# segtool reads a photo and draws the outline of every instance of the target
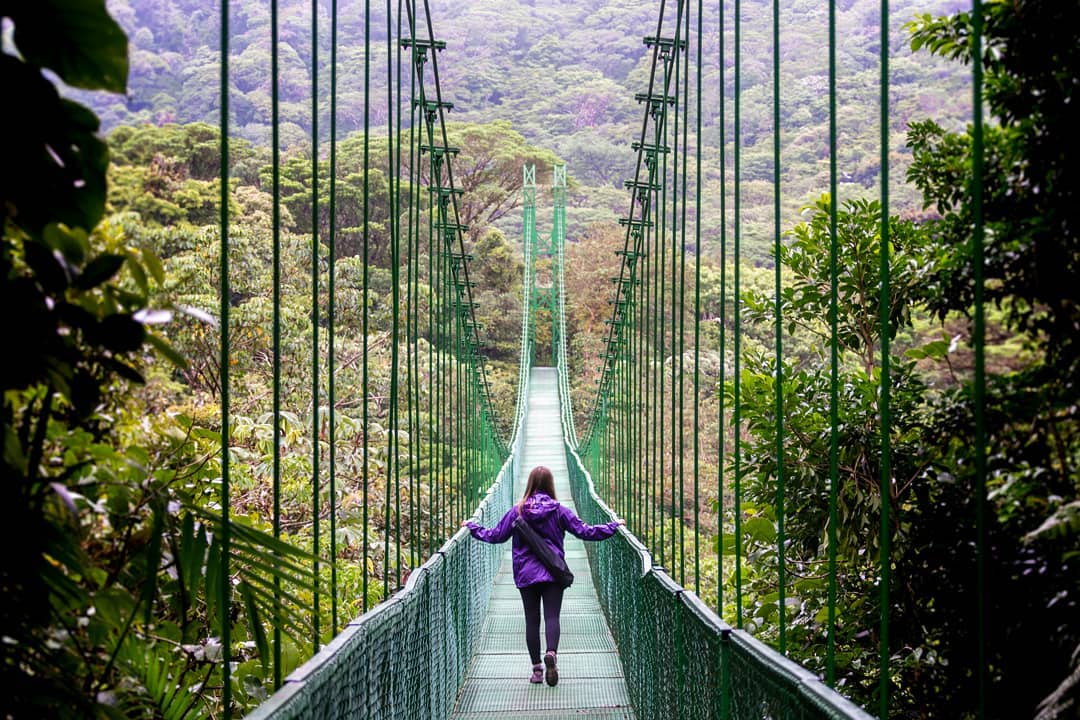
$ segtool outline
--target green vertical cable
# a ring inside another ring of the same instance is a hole
[[[410,505],[409,531],[410,545],[410,570],[419,566],[420,549],[419,542],[419,413],[419,381],[417,364],[419,353],[418,280],[419,262],[418,257],[418,229],[414,234],[414,218],[419,216],[419,199],[417,195],[419,188],[419,171],[416,154],[417,116],[415,109],[416,69],[414,45],[410,41],[410,99],[408,205],[408,245],[406,334],[407,338],[407,400],[409,449]]]
[[[626,331],[630,338],[628,357],[625,371],[630,382],[628,403],[629,420],[628,433],[630,444],[626,457],[621,459],[611,457],[608,461],[617,467],[619,462],[625,464],[625,477],[620,486],[620,497],[624,508],[623,513],[630,527],[639,529],[639,499],[642,492],[641,480],[644,467],[643,440],[645,423],[642,389],[643,375],[642,351],[643,335],[643,314],[640,309],[643,286],[638,275],[640,258],[634,258],[630,273],[631,283],[627,291],[629,306]]]
[[[780,115],[779,0],[773,0],[773,135],[774,207],[775,333],[775,397],[776,431],[777,496],[778,607],[779,611],[779,652],[786,655],[786,579],[785,556],[785,506],[783,395],[782,312],[780,211],[781,204],[780,165]]]
[[[440,374],[439,413],[440,445],[440,478],[442,482],[439,535],[440,545],[446,538],[448,515],[452,513],[453,468],[452,461],[452,449],[447,446],[452,444],[453,425],[449,416],[449,394],[451,390],[453,364],[450,324],[452,320],[451,307],[452,280],[449,255],[443,248],[444,238],[440,235],[440,246],[441,260],[440,264],[442,297],[440,305]],[[442,208],[441,225],[443,229],[449,221],[445,206]]]
[[[830,254],[829,258],[830,288],[829,320],[830,326],[830,446],[829,523],[828,544],[829,548],[828,571],[829,580],[826,664],[826,683],[835,688],[835,641],[837,586],[837,541],[839,468],[838,463],[839,392],[838,387],[838,275],[837,218],[838,196],[837,146],[836,59],[836,0],[829,0],[829,104],[830,208],[829,212]]]
[[[394,168],[393,137],[394,110],[393,105],[393,57],[392,50],[393,42],[391,0],[386,0],[387,119],[388,187],[389,223],[391,249],[392,305],[391,361],[387,459],[384,490],[385,501],[384,512],[383,600],[390,596],[389,576],[390,560],[390,537],[392,510],[391,482],[396,476],[396,410],[398,310],[396,231],[397,210],[395,204],[394,184],[396,176]],[[398,561],[400,570],[400,553]]]
[[[972,253],[974,293],[974,412],[976,531],[976,610],[978,719],[986,718],[987,652],[985,635],[986,621],[985,582],[986,548],[986,478],[985,367],[984,267],[983,179],[984,172],[983,107],[982,87],[983,83],[982,37],[983,29],[983,9],[981,0],[973,0],[972,21],[973,114],[972,135],[972,208],[973,224]]]
[[[645,249],[643,257],[645,264],[645,300],[642,309],[645,320],[646,333],[642,348],[643,352],[642,362],[646,380],[644,399],[647,413],[642,443],[646,464],[641,494],[641,528],[646,533],[650,550],[652,550],[653,534],[651,530],[655,525],[656,471],[655,467],[657,418],[656,413],[656,366],[655,359],[656,337],[656,260],[653,246],[654,232],[652,212],[659,189],[649,189],[648,194],[649,201],[642,213],[646,223],[644,227]],[[656,154],[652,154],[649,178],[650,184],[656,183]]]
[[[676,530],[675,525],[678,508],[675,501],[675,440],[677,436],[675,417],[675,356],[676,342],[675,337],[678,325],[675,315],[677,290],[675,283],[677,260],[678,233],[680,225],[678,215],[678,163],[680,155],[686,154],[679,143],[679,109],[685,104],[679,94],[679,81],[683,73],[683,56],[678,47],[680,32],[683,27],[683,19],[677,17],[675,23],[675,45],[672,50],[672,63],[675,67],[674,77],[675,83],[675,104],[672,112],[674,119],[672,134],[672,190],[671,194],[672,212],[672,233],[671,248],[672,252],[671,277],[671,317],[672,335],[671,356],[672,360],[671,379],[671,468],[671,538],[672,550],[671,575],[673,580],[678,578],[676,553],[678,544],[675,539]]]
[[[657,251],[657,257],[651,258],[650,267],[652,274],[652,339],[650,364],[652,379],[650,401],[652,408],[652,417],[653,427],[651,443],[651,463],[652,485],[650,501],[650,517],[646,525],[650,536],[650,547],[654,555],[658,555],[654,531],[658,522],[662,524],[662,515],[656,511],[662,492],[662,467],[657,464],[658,457],[662,460],[661,439],[659,432],[662,422],[658,413],[662,402],[658,402],[659,392],[663,379],[659,376],[660,328],[661,318],[657,315],[660,305],[659,278],[664,262]],[[658,252],[662,247],[663,238],[662,219],[655,234],[650,232],[650,236],[655,238]],[[659,127],[656,128],[656,143],[658,147],[665,141],[659,134]],[[657,192],[657,198],[664,198],[662,189]],[[659,565],[663,565],[662,549],[659,558]],[[658,162],[658,157],[654,156],[654,163]],[[659,185],[664,185],[662,176]]]
[[[640,258],[634,258],[633,270],[630,274],[632,279],[631,292],[632,301],[631,310],[632,329],[636,325],[636,331],[631,331],[634,341],[633,353],[631,357],[631,365],[628,369],[635,377],[634,401],[632,407],[632,438],[635,445],[626,461],[634,463],[629,468],[630,476],[624,486],[628,518],[636,535],[640,533],[640,515],[638,501],[641,493],[640,480],[643,475],[643,471],[645,459],[643,438],[645,433],[644,367],[643,356],[644,330],[643,295],[646,284],[637,277],[641,269]]]
[[[438,333],[437,358],[439,371],[437,388],[436,417],[436,426],[439,438],[438,449],[439,512],[437,546],[441,545],[445,537],[450,488],[448,481],[447,445],[448,429],[445,405],[447,389],[448,358],[447,335],[447,316],[449,285],[448,261],[444,251],[442,233],[447,221],[445,202],[440,198],[438,230],[434,238],[437,242],[437,258],[439,277],[438,285],[439,301],[436,314]]]
[[[680,81],[682,73],[682,54],[679,49],[682,21],[680,16],[676,21],[675,44],[673,48],[674,88],[675,103],[673,111],[671,189],[671,287],[670,308],[671,339],[670,416],[670,474],[672,499],[671,504],[671,559],[670,576],[674,579],[679,578],[676,569],[677,562],[676,521],[677,508],[676,501],[676,450],[677,424],[675,415],[676,399],[675,385],[676,377],[676,361],[675,356],[677,344],[676,337],[678,322],[676,318],[677,294],[676,278],[677,274],[677,244],[680,225],[678,213],[679,167],[679,159],[684,153],[680,143],[680,110],[684,103],[679,95]],[[666,310],[661,308],[662,314]]]
[[[408,448],[406,455],[408,462],[409,504],[408,532],[409,542],[409,561],[410,571],[416,567],[416,477],[417,473],[415,454],[417,446],[413,416],[415,398],[413,392],[413,358],[415,354],[414,345],[417,341],[418,332],[414,330],[413,319],[415,308],[413,297],[413,268],[415,264],[415,256],[413,252],[413,218],[415,158],[414,154],[415,142],[415,78],[414,45],[409,41],[410,100],[409,148],[408,164],[409,174],[407,185],[409,195],[407,206],[407,221],[406,310],[405,314],[406,324],[406,403]],[[399,126],[398,140],[400,173],[401,113],[398,114]],[[399,38],[402,34],[401,26],[402,4],[399,0]],[[401,95],[399,87],[399,103]]]
[[[392,303],[393,307],[391,396],[390,409],[392,420],[393,451],[395,495],[395,532],[397,567],[397,584],[401,585],[402,547],[403,536],[401,522],[401,450],[399,400],[399,382],[400,304],[400,228],[401,143],[402,121],[401,115],[402,73],[401,45],[398,41],[396,49],[396,135],[391,137],[391,151],[394,155],[394,168],[391,175],[391,184],[394,200],[391,204],[391,217],[394,224],[391,235],[392,271]],[[398,0],[396,37],[400,40],[402,33],[402,0]],[[388,31],[388,46],[393,42]]]
[[[225,662],[222,663],[223,709],[226,720],[232,716],[231,645],[231,622],[230,618],[231,590],[230,563],[231,541],[229,448],[230,444],[230,364],[229,337],[230,282],[229,273],[229,168],[230,164],[229,135],[229,0],[222,0],[220,11],[220,84],[219,88],[220,116],[220,156],[221,160],[219,208],[220,244],[220,353],[219,357],[221,392],[221,542],[220,606],[221,639]]]
[[[320,463],[319,362],[319,300],[318,296],[319,284],[319,231],[318,200],[319,196],[318,173],[319,140],[318,133],[318,0],[312,0],[311,7],[312,68],[311,72],[312,94],[312,208],[311,212],[312,232],[311,244],[312,326],[311,390],[312,395],[312,490],[313,562],[313,649],[316,653],[320,646],[320,506],[319,499]]]
[[[611,403],[614,407],[614,411],[616,415],[615,436],[616,455],[620,455],[625,452],[627,445],[626,441],[628,428],[624,425],[627,419],[627,415],[618,398],[617,396],[611,399]],[[616,484],[623,484],[625,476],[624,472],[617,472]],[[602,413],[607,411],[608,398],[605,398],[605,401],[601,408]],[[613,372],[618,373],[618,365],[615,364]]]
[[[450,256],[450,245],[446,240],[445,226],[450,222],[449,213],[445,213],[443,221],[443,242],[446,246],[443,251],[444,285],[444,300],[441,326],[443,330],[443,362],[442,425],[444,440],[444,447],[446,492],[443,496],[446,500],[441,537],[445,539],[447,523],[452,523],[457,499],[455,495],[454,432],[456,424],[452,417],[451,404],[454,388],[454,344],[455,313],[453,309],[453,296],[455,289],[453,283],[452,260]]]
[[[655,526],[659,527],[659,565],[666,567],[665,551],[664,494],[665,490],[664,435],[666,402],[665,397],[664,356],[666,348],[666,331],[664,313],[666,298],[666,281],[667,221],[668,153],[664,153],[661,165],[660,220],[657,238],[659,257],[657,266],[658,298],[655,311],[657,339],[655,354],[659,418],[657,436],[657,472],[659,492],[655,499],[657,509]],[[658,125],[658,144],[668,145],[667,103],[666,98],[670,82],[671,73],[670,60],[664,60],[664,71],[663,98]]]
[[[370,122],[370,77],[371,25],[370,0],[365,0],[364,9],[364,130],[363,153],[363,182],[362,247],[363,259],[362,282],[362,336],[362,376],[361,380],[363,441],[362,445],[363,461],[361,470],[362,494],[362,525],[363,533],[362,568],[362,608],[365,613],[368,609],[369,509],[369,394],[369,229]]]
[[[271,122],[272,144],[272,309],[273,417],[272,425],[273,441],[273,521],[273,537],[280,541],[281,531],[281,333],[280,326],[281,312],[280,215],[280,153],[278,0],[271,0]],[[282,682],[281,613],[281,579],[279,573],[274,573],[273,669],[274,689],[280,688]]]
[[[736,606],[736,627],[741,629],[743,624],[742,613],[742,584],[741,459],[741,309],[740,286],[740,252],[741,230],[740,213],[741,191],[740,179],[741,119],[741,0],[734,0],[734,167],[734,186],[733,209],[734,213],[733,282],[734,361],[733,376],[733,400],[734,506],[733,511],[734,519]]]
[[[463,442],[461,422],[454,422],[455,416],[462,412],[461,393],[461,370],[463,359],[461,349],[462,336],[461,331],[461,314],[455,306],[453,327],[454,339],[454,347],[457,357],[453,364],[451,376],[451,383],[453,390],[449,403],[451,423],[450,428],[452,443],[454,450],[452,466],[456,480],[456,495],[459,499],[456,504],[457,514],[452,520],[452,527],[456,526],[460,518],[464,516],[465,501],[469,500],[463,489],[462,473],[463,467],[461,451]]]
[[[701,203],[702,181],[701,163],[702,147],[702,112],[703,22],[703,0],[698,0],[697,16],[696,101],[695,176],[695,262],[694,323],[693,440],[694,554],[694,592],[700,596],[700,558],[699,479],[700,441],[699,434],[700,358],[700,328],[701,306],[700,296],[701,266]]]
[[[423,553],[421,540],[423,529],[421,513],[422,498],[420,493],[422,464],[421,452],[423,447],[421,436],[423,428],[421,411],[420,336],[420,294],[422,202],[422,159],[419,147],[423,142],[420,113],[417,108],[418,81],[417,77],[418,63],[413,54],[411,74],[412,78],[410,124],[410,254],[413,298],[411,316],[412,328],[409,336],[412,355],[412,380],[410,394],[413,404],[412,430],[410,434],[411,454],[415,476],[413,483],[414,501],[413,540],[415,547],[414,567],[418,567]],[[414,21],[410,18],[410,40],[414,41]],[[413,43],[411,52],[415,54],[416,50]],[[407,9],[412,7],[407,1]]]
[[[443,274],[441,248],[441,228],[443,213],[441,205],[441,198],[437,194],[432,196],[436,209],[435,221],[429,228],[429,251],[433,257],[435,275],[432,281],[432,301],[433,309],[432,344],[434,349],[433,364],[430,372],[433,379],[433,395],[431,400],[432,432],[432,458],[431,465],[433,476],[432,484],[434,503],[431,514],[435,519],[435,534],[432,539],[433,543],[432,551],[439,547],[442,529],[442,504],[445,500],[443,477],[443,446],[444,440],[441,415],[442,375],[444,368],[442,350]],[[432,183],[441,184],[441,170],[432,174]],[[429,119],[429,135],[431,135],[431,123]],[[433,145],[433,135],[429,141]]]
[[[686,447],[685,434],[685,368],[686,268],[687,186],[688,167],[689,91],[690,63],[689,53],[690,19],[691,13],[687,11],[684,15],[684,34],[687,50],[683,78],[683,162],[681,175],[682,189],[680,252],[679,348],[679,453],[679,524],[680,584],[686,586],[685,561],[685,451]],[[696,488],[696,472],[694,479]]]
[[[880,478],[881,508],[880,539],[881,543],[880,622],[879,715],[882,720],[888,717],[889,701],[889,648],[890,546],[891,456],[890,357],[889,311],[890,295],[889,182],[889,110],[888,101],[889,79],[889,29],[888,0],[882,0],[880,54],[881,71],[880,86],[880,108],[881,217],[880,232],[880,299],[879,316],[881,336],[880,414],[881,428],[881,474]]]
[[[647,545],[651,545],[651,538],[645,537],[644,529],[651,525],[651,505],[650,494],[652,490],[654,444],[651,431],[655,429],[655,419],[653,415],[655,405],[652,401],[653,377],[653,365],[651,357],[654,337],[652,319],[653,274],[651,218],[647,217],[643,209],[643,254],[637,261],[641,263],[642,285],[641,321],[643,334],[641,344],[639,361],[643,378],[641,437],[640,441],[642,461],[641,479],[637,493],[638,513],[640,519],[638,531]],[[650,204],[655,191],[648,189],[647,194]],[[653,174],[650,167],[649,184],[654,183]]]
[[[330,130],[328,275],[328,330],[327,334],[328,350],[328,394],[329,490],[331,597],[331,619],[332,635],[338,635],[337,552],[337,523],[336,450],[335,381],[336,261],[336,180],[337,158],[336,129],[337,93],[337,0],[331,0],[331,53]]]
[[[640,378],[640,323],[638,311],[638,300],[639,292],[633,265],[629,271],[630,283],[626,292],[628,307],[626,330],[628,341],[628,357],[625,370],[627,374],[628,388],[627,400],[631,415],[631,422],[628,430],[631,440],[630,450],[625,460],[628,475],[627,482],[617,485],[617,495],[620,513],[631,527],[635,517],[632,490],[632,479],[640,474],[640,433],[641,429]],[[611,461],[606,453],[605,458]]]
[[[428,556],[432,555],[436,549],[434,524],[438,486],[437,479],[437,458],[434,429],[435,414],[434,391],[435,359],[434,355],[435,335],[435,265],[434,261],[435,243],[433,239],[434,225],[435,199],[433,192],[434,185],[438,182],[433,149],[429,154],[429,196],[427,219],[428,261],[427,275],[428,285],[428,314],[427,393],[427,433],[429,453],[428,472],[429,481],[428,544]],[[420,83],[420,102],[424,103],[426,99],[421,74]],[[427,126],[428,144],[433,143],[429,120]]]
[[[717,531],[718,535],[717,550],[717,613],[722,619],[724,614],[723,595],[724,569],[723,533],[724,527],[724,473],[725,423],[726,341],[726,286],[727,220],[726,205],[727,193],[726,150],[726,120],[725,41],[724,0],[718,2],[719,14],[718,51],[719,85],[719,135],[720,157],[720,295],[718,404],[717,495]]]

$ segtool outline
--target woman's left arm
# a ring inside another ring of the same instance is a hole
[[[585,523],[571,510],[565,506],[561,506],[559,511],[562,526],[573,535],[583,540],[590,541],[598,541],[611,537],[616,531],[620,523],[616,521],[595,525],[589,525]]]
[[[472,521],[465,522],[465,526],[470,530],[471,535],[475,538],[482,541],[495,544],[504,542],[511,536],[513,528],[513,524],[517,511],[517,507],[515,506],[508,511],[494,528],[487,529]]]

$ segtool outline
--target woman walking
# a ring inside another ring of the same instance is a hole
[[[530,473],[522,500],[510,509],[494,528],[486,529],[472,521],[465,522],[473,537],[484,542],[501,543],[513,536],[512,553],[514,581],[522,596],[526,626],[526,642],[533,666],[530,683],[544,682],[553,687],[558,681],[556,658],[560,632],[559,618],[564,588],[555,582],[551,572],[522,539],[520,531],[515,531],[514,524],[519,514],[560,557],[564,557],[564,533],[568,531],[582,540],[599,541],[612,536],[620,524],[625,524],[621,520],[599,525],[587,525],[568,508],[556,500],[553,475],[547,467],[537,466]],[[542,605],[543,610],[547,650],[541,665],[539,629]]]

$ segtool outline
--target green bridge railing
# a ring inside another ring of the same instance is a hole
[[[401,591],[348,625],[332,642],[286,678],[282,688],[248,717],[252,720],[311,718],[326,720],[363,717],[371,720],[448,718],[474,651],[501,556],[501,546],[469,541],[468,531],[461,529],[410,576]],[[511,452],[476,511],[477,521],[490,525],[500,519],[511,506],[523,435],[519,431],[528,413],[527,384],[519,382],[519,401]],[[522,372],[527,382],[529,352],[523,355]]]
[[[477,642],[504,548],[498,545],[470,541],[469,532],[462,527],[431,557],[410,574],[402,590],[352,622],[323,649],[286,678],[282,688],[247,718],[251,720],[270,720],[360,718],[371,720],[428,720],[450,716]],[[507,457],[472,517],[484,525],[494,525],[512,505],[528,410],[529,382],[533,344],[531,314],[523,311],[515,420]],[[530,245],[525,243],[524,278],[531,277],[532,257]],[[532,289],[529,282],[523,282],[523,308],[530,307]]]
[[[828,687],[818,677],[751,636],[724,623],[694,592],[680,587],[662,567],[653,564],[650,551],[624,526],[610,542],[586,544],[596,590],[621,657],[628,690],[638,720],[676,718],[780,720],[847,719],[868,720],[872,717]],[[573,496],[579,514],[588,524],[607,522],[618,516],[598,495],[591,476],[574,447],[573,420],[565,362],[557,368],[565,449]]]

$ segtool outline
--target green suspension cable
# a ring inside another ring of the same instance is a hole
[[[453,476],[452,458],[448,456],[448,444],[452,444],[452,424],[449,419],[448,396],[450,383],[452,379],[450,332],[448,325],[452,320],[450,308],[451,280],[449,257],[444,247],[445,240],[441,232],[449,221],[446,205],[441,203],[440,210],[439,259],[440,257],[441,296],[439,308],[439,359],[440,377],[438,399],[438,415],[440,472],[439,476],[442,487],[440,494],[442,500],[440,507],[439,544],[445,541],[448,515],[452,514],[452,499],[451,495]]]
[[[880,273],[880,297],[881,367],[880,384],[881,460],[880,491],[881,518],[880,535],[880,624],[879,717],[884,720],[888,717],[889,703],[889,614],[890,584],[890,539],[891,470],[890,341],[889,307],[890,301],[889,179],[889,110],[888,101],[889,79],[889,27],[888,0],[882,0],[881,8],[880,73],[880,152],[881,174]]]
[[[680,82],[683,71],[681,60],[682,56],[677,45],[672,49],[673,55],[672,63],[674,67],[675,104],[673,108],[671,190],[671,253],[670,280],[671,370],[669,387],[670,429],[670,450],[669,455],[670,487],[672,499],[670,524],[671,530],[671,569],[670,576],[674,579],[679,578],[676,569],[677,564],[676,517],[677,510],[676,499],[676,440],[677,436],[676,407],[676,366],[675,357],[677,345],[676,337],[678,325],[677,314],[677,248],[679,227],[678,202],[679,185],[678,180],[679,160],[685,153],[680,143],[680,110],[684,104],[679,94]],[[682,25],[681,17],[677,26],[676,38],[680,36]]]
[[[830,283],[829,319],[830,327],[830,447],[828,559],[828,574],[829,578],[826,661],[826,683],[835,688],[835,645],[837,589],[837,544],[839,465],[839,388],[838,315],[838,266],[837,211],[838,205],[836,67],[836,0],[829,0],[829,118],[830,194],[829,223],[830,245],[829,265]]]
[[[620,267],[620,280],[627,271],[630,258],[640,256],[643,235],[634,233],[635,227],[633,217],[636,198],[631,194],[630,214],[624,224],[627,229],[622,253],[623,261]],[[590,420],[584,437],[586,446],[591,442],[594,424],[598,419],[601,399],[605,397],[612,376],[610,359],[606,357],[598,391],[594,397],[592,409],[589,414]],[[648,108],[644,114],[638,142],[632,146],[638,151],[634,176],[635,187],[640,179],[642,161],[647,158],[646,143],[646,136],[650,114]],[[619,309],[617,292],[613,307],[612,322],[608,324],[607,338],[604,346],[610,345],[611,341],[618,329]],[[647,96],[652,96],[655,83],[656,62],[659,50],[659,44],[654,44],[652,61],[650,66]],[[661,1],[655,37],[659,38],[661,34],[666,0]],[[630,242],[633,237],[636,246],[631,251]],[[648,227],[643,224],[637,227]],[[654,182],[650,175],[650,183]]]
[[[422,134],[416,132],[419,122],[416,100],[416,87],[417,51],[412,33],[414,23],[410,17],[410,112],[409,187],[410,199],[408,211],[409,234],[408,241],[409,252],[408,281],[408,293],[407,334],[412,357],[407,357],[409,430],[411,449],[408,455],[410,464],[410,516],[411,568],[419,567],[422,550],[420,542],[420,463],[419,459],[421,423],[420,412],[419,343],[419,280],[420,258],[419,247],[420,227],[420,189],[417,141],[422,142]]]
[[[727,309],[726,297],[727,259],[727,189],[726,126],[725,39],[724,0],[719,1],[718,57],[719,79],[719,137],[721,177],[720,182],[720,295],[719,346],[718,412],[717,503],[717,614],[724,619],[724,595],[723,591],[724,577],[724,472],[726,428],[725,408]]]
[[[409,123],[408,188],[406,249],[408,253],[406,269],[406,326],[405,330],[407,342],[406,365],[406,423],[409,445],[406,455],[408,463],[409,497],[409,563],[410,571],[417,566],[417,499],[418,471],[416,459],[417,443],[416,427],[414,423],[414,404],[420,399],[414,393],[414,381],[413,364],[418,343],[418,330],[413,323],[416,306],[413,295],[414,288],[413,273],[417,260],[413,247],[414,238],[413,225],[415,195],[413,178],[416,166],[415,149],[416,122],[415,99],[415,48],[411,34],[406,41],[403,37],[400,44],[409,50],[409,72],[410,82],[409,97],[410,119]],[[401,126],[401,112],[398,116],[399,168],[400,172],[400,144],[403,136]],[[402,37],[401,19],[403,11],[403,2],[399,0],[399,37]],[[399,86],[399,100],[401,95]]]
[[[449,144],[444,114],[451,105],[443,102],[437,55],[432,55],[433,74],[441,131],[441,140],[444,148],[449,148]],[[447,162],[447,175],[451,192],[451,203],[453,211],[453,222],[456,228],[455,234],[460,255],[465,256],[463,233],[457,199],[457,191],[455,187],[452,165]],[[467,264],[463,264],[462,269],[465,292],[465,300],[472,322],[471,334],[476,345],[480,345],[479,332],[472,309],[473,305],[472,284],[469,280]],[[495,417],[491,403],[490,387],[486,374],[485,365],[479,364],[484,394],[484,415],[490,420]],[[430,11],[428,7],[428,0],[424,0],[429,40],[434,45],[434,35]],[[505,454],[505,445],[498,436],[497,429],[492,425],[491,430],[500,441],[502,448],[500,454]]]
[[[972,185],[971,189],[973,226],[972,251],[974,294],[973,344],[974,348],[973,407],[974,417],[976,529],[976,625],[977,647],[977,719],[986,718],[987,669],[985,576],[986,558],[986,483],[987,475],[985,401],[984,247],[985,235],[983,212],[984,145],[983,130],[983,60],[982,39],[984,18],[982,0],[973,0],[972,17],[972,74],[973,96],[972,149]]]
[[[319,147],[318,124],[318,0],[312,0],[311,11],[312,73],[311,77],[312,97],[312,206],[311,215],[312,229],[311,246],[312,320],[311,397],[312,409],[312,482],[313,570],[313,651],[317,652],[320,647],[320,503],[320,468],[319,355],[319,297],[319,247],[319,203],[318,165]]]
[[[391,189],[394,199],[391,205],[392,230],[391,235],[392,275],[392,301],[394,312],[392,323],[391,394],[390,408],[392,424],[391,434],[393,451],[390,455],[394,464],[395,506],[395,548],[397,563],[397,586],[402,585],[402,547],[403,537],[401,521],[401,450],[399,401],[400,319],[400,240],[401,232],[400,223],[401,209],[400,204],[402,111],[401,113],[402,75],[401,45],[398,41],[396,48],[395,68],[396,88],[396,136],[392,136],[390,149],[394,156],[394,167],[391,173]],[[397,13],[397,38],[402,37],[402,0],[398,0]],[[388,31],[388,43],[392,42]]]
[[[281,540],[281,335],[280,323],[281,316],[280,179],[279,41],[278,0],[271,0],[271,123],[272,145],[272,366],[273,418],[272,422],[273,444],[272,453],[273,535],[275,540]],[[279,689],[282,683],[281,586],[280,574],[274,572],[273,673],[274,689]]]
[[[434,347],[436,340],[435,317],[436,292],[435,265],[434,217],[435,207],[434,196],[429,190],[429,198],[427,218],[428,258],[427,278],[428,282],[428,317],[427,392],[427,439],[431,454],[429,463],[428,556],[436,550],[435,531],[436,504],[438,497],[437,464],[438,456],[435,451],[435,387],[434,383],[435,367]],[[429,178],[431,183],[437,183],[437,166],[433,149],[429,154],[430,173]],[[420,85],[420,100],[426,107],[426,97],[421,74]],[[432,134],[431,122],[426,116],[429,142]]]
[[[700,287],[701,279],[701,209],[702,175],[701,161],[702,149],[702,120],[703,14],[703,0],[698,0],[696,50],[697,48],[696,97],[695,179],[695,242],[694,281],[694,369],[693,388],[694,392],[693,413],[693,470],[694,524],[694,592],[700,596],[700,529],[699,506],[700,440],[699,436],[700,414],[699,402],[700,392],[700,331],[701,309]]]
[[[678,543],[676,539],[678,507],[676,503],[676,478],[678,477],[676,465],[677,440],[678,432],[676,417],[677,394],[676,389],[676,375],[677,332],[680,324],[676,314],[679,309],[677,300],[678,292],[676,281],[677,276],[678,256],[677,248],[680,228],[678,195],[679,187],[679,157],[685,157],[685,150],[680,142],[680,112],[685,105],[684,98],[679,95],[680,81],[686,70],[682,66],[682,54],[677,43],[673,51],[675,97],[673,133],[672,138],[673,154],[671,198],[672,205],[671,264],[671,366],[670,389],[670,437],[671,509],[671,527],[672,579],[679,577],[676,572]],[[677,29],[676,38],[681,35],[682,23],[680,19]]]
[[[780,145],[780,63],[779,0],[773,0],[773,135],[774,207],[775,333],[775,383],[777,502],[778,605],[779,613],[779,652],[786,655],[786,592],[785,543],[785,506],[783,395],[783,354],[782,331],[783,326],[781,272],[781,225],[780,210],[781,206]]]
[[[338,632],[337,553],[337,522],[335,376],[336,272],[336,242],[337,238],[336,197],[337,146],[336,139],[337,85],[337,0],[331,0],[331,44],[330,137],[328,265],[328,328],[327,333],[328,355],[328,403],[329,481],[330,559],[331,581],[331,619],[332,635],[336,636]]]
[[[370,0],[365,0],[364,7],[364,130],[363,153],[363,180],[362,249],[363,259],[362,282],[363,286],[362,297],[363,314],[362,321],[362,376],[361,380],[363,437],[362,444],[363,461],[361,470],[363,547],[362,552],[362,608],[365,613],[368,608],[369,524],[369,377],[369,225],[370,125],[370,65],[371,43],[371,13]]]
[[[741,220],[740,215],[741,191],[740,162],[741,136],[741,1],[734,0],[734,190],[733,207],[734,213],[733,282],[734,361],[733,376],[734,486],[734,518],[736,606],[736,627],[741,629],[743,625],[742,610],[742,556],[741,487],[741,332],[740,263]]]
[[[660,490],[654,500],[656,508],[654,527],[659,527],[659,565],[666,568],[665,549],[664,495],[665,489],[664,444],[665,412],[666,406],[665,399],[664,356],[666,344],[664,314],[666,297],[667,195],[668,154],[664,153],[661,161],[660,182],[660,217],[657,238],[659,257],[656,272],[658,287],[658,301],[654,311],[656,335],[654,354],[655,377],[658,390],[658,424],[655,438],[657,457],[656,470]],[[672,73],[671,59],[664,59],[664,100],[661,104],[662,121],[658,121],[657,144],[668,146],[668,126],[666,122],[667,105],[666,101]]]
[[[221,159],[219,209],[220,247],[220,333],[219,366],[221,389],[221,526],[220,606],[221,640],[225,660],[222,664],[223,713],[226,720],[232,716],[231,645],[231,622],[230,615],[231,593],[230,558],[231,547],[230,486],[229,447],[231,443],[230,412],[230,353],[229,314],[231,293],[229,271],[229,68],[229,0],[222,0],[220,11],[220,37],[221,59],[219,92],[220,114],[220,155]]]
[[[393,507],[399,504],[400,498],[390,491],[396,471],[396,411],[398,308],[396,233],[397,212],[395,203],[394,182],[397,176],[394,165],[393,138],[394,109],[393,104],[393,86],[390,80],[393,76],[393,44],[391,0],[386,0],[387,121],[388,175],[388,195],[391,254],[392,298],[391,366],[390,381],[390,404],[388,410],[388,441],[384,493],[385,500],[384,511],[383,600],[390,597],[390,541]],[[396,503],[390,502],[396,498]]]
[[[679,348],[678,352],[679,364],[679,449],[678,453],[679,465],[678,475],[679,481],[679,511],[678,515],[680,570],[680,585],[686,586],[685,531],[685,454],[686,450],[685,427],[685,360],[686,290],[686,237],[688,197],[687,192],[689,132],[689,89],[690,61],[689,57],[690,11],[684,14],[684,35],[687,45],[687,52],[683,77],[683,115],[682,119],[683,135],[682,139],[683,161],[681,174],[682,186],[680,253]],[[696,472],[693,482],[696,488]]]

